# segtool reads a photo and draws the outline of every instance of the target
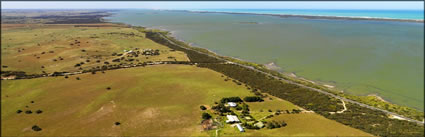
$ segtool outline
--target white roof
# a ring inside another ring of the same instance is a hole
[[[237,104],[233,102],[228,102],[228,105],[232,107],[238,106],[237,105]]]
[[[233,115],[227,115],[227,119],[229,119],[225,122],[239,122],[239,120],[237,116]]]
[[[240,132],[244,132],[244,131],[243,127],[239,124],[236,124],[236,125]]]

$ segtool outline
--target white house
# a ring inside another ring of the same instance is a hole
[[[236,125],[240,132],[244,132],[244,131],[243,127],[239,124],[236,124]]]
[[[226,120],[226,123],[229,123],[240,122],[237,116],[233,115],[227,115],[227,119],[229,120]]]
[[[231,107],[236,107],[238,105],[234,102],[228,102],[228,105]]]

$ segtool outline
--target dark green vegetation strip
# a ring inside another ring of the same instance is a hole
[[[184,52],[186,53],[191,62],[198,63],[222,63],[223,61],[216,58],[201,54],[195,51],[186,49],[172,43],[171,43],[167,40],[162,38],[161,36],[162,35],[157,32],[146,32],[146,38],[148,38],[156,42],[164,45],[172,49]]]
[[[199,63],[199,67],[208,68],[226,75],[227,76],[242,82],[254,88],[260,89],[261,91],[289,101],[299,106],[313,111],[329,119],[332,119],[344,124],[378,136],[424,136],[424,127],[415,123],[403,120],[389,119],[385,113],[360,106],[356,104],[347,103],[348,110],[342,113],[331,114],[328,112],[336,112],[343,109],[343,106],[339,105],[340,101],[323,94],[292,84],[286,83],[266,75],[238,65],[230,64],[224,64],[222,61],[204,54],[201,54],[195,51],[181,47],[169,41],[161,36],[163,32],[146,32],[146,37],[156,42],[177,50],[185,52],[191,61],[195,63]]]

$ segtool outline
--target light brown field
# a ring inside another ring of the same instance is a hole
[[[199,105],[213,105],[213,102],[218,101],[223,97],[238,96],[242,97],[254,95],[249,90],[230,81],[225,81],[221,74],[207,69],[184,65],[159,65],[153,66],[106,71],[106,73],[74,75],[67,79],[63,77],[54,77],[23,80],[2,81],[1,97],[2,101],[2,136],[36,136],[40,135],[71,136],[92,136],[96,135],[105,136],[131,135],[152,136],[166,135],[170,136],[213,135],[208,132],[200,132],[201,112]],[[220,135],[367,135],[363,132],[348,127],[314,114],[293,114],[282,116],[288,123],[288,127],[271,130],[267,129],[255,131],[249,130],[245,133],[239,133],[235,128],[227,127],[220,131]],[[17,109],[34,111],[40,109],[44,112],[40,114],[16,114]],[[39,132],[35,132],[30,129],[34,124],[40,126],[43,130]],[[338,132],[322,127],[328,125],[339,130]],[[121,126],[115,126],[113,122],[121,122]],[[76,80],[77,75],[82,80]],[[111,86],[111,91],[105,88]],[[32,105],[30,101],[36,101]]]
[[[16,24],[12,25],[2,25],[1,49],[2,66],[9,66],[1,69],[4,71],[9,70],[20,71],[24,71],[30,74],[36,73],[39,74],[43,71],[47,73],[51,73],[55,71],[79,71],[79,67],[74,67],[74,65],[82,62],[86,63],[82,67],[82,69],[90,69],[90,68],[104,65],[104,61],[114,64],[112,60],[120,57],[116,56],[112,56],[112,53],[124,53],[124,50],[134,50],[134,48],[145,49],[160,49],[160,55],[146,58],[142,56],[137,57],[135,61],[126,63],[134,63],[150,61],[173,61],[169,57],[173,57],[178,61],[187,61],[188,59],[183,52],[173,51],[169,48],[158,44],[144,37],[144,33],[138,31],[121,25],[111,24],[95,24],[53,25],[42,25],[38,24],[29,25]],[[84,27],[74,27],[76,26],[86,26]],[[81,43],[76,44],[76,40]],[[53,50],[53,54],[48,52]],[[60,56],[64,60],[59,60]]]

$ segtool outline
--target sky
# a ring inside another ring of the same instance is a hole
[[[217,1],[211,2],[203,1],[186,1],[170,2],[164,1],[152,2],[144,1],[110,2],[105,1],[77,2],[66,1],[52,2],[46,1],[38,2],[30,1],[10,2],[1,1],[1,9],[120,9],[129,8],[152,9],[223,9],[365,9],[388,10],[424,10],[424,1],[384,1],[380,2],[376,1],[358,1],[360,2],[352,1],[321,1],[309,2],[305,1],[293,2],[286,2],[282,1],[276,2],[265,2],[255,1],[251,2],[245,1],[233,2]]]

